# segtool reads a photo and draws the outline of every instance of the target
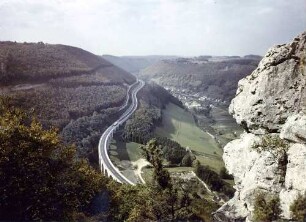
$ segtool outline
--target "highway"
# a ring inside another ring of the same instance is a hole
[[[109,145],[113,135],[114,131],[122,124],[136,111],[138,105],[137,92],[146,84],[141,80],[137,80],[137,82],[128,87],[127,94],[127,99],[124,105],[126,107],[131,94],[132,103],[120,117],[120,118],[105,130],[100,139],[98,147],[99,159],[100,166],[102,173],[106,174],[111,177],[118,182],[127,184],[136,185],[123,175],[113,164],[110,159],[108,155],[108,151]],[[122,109],[124,108],[119,108]]]
[[[121,107],[120,105],[119,111],[120,111],[126,108],[128,104],[130,96],[130,92],[131,88],[138,84],[138,81],[137,81],[131,85],[129,85],[127,91],[127,95],[125,101]]]

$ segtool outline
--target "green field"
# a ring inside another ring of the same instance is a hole
[[[221,145],[221,147],[223,147],[229,142],[234,139],[237,139],[242,132],[243,132],[243,128],[239,126],[233,118],[228,112],[228,107],[226,106],[224,107],[214,107],[211,111],[211,117],[216,121],[212,124],[210,124],[214,132],[213,132],[217,137]]]
[[[189,147],[196,156],[201,163],[201,164],[208,165],[213,168],[217,173],[224,164],[222,160],[222,150],[211,136],[207,133],[203,131],[197,126],[191,113],[171,103],[163,110],[163,118],[162,125],[156,128],[155,132],[157,136],[167,137],[179,143],[184,147]],[[142,158],[141,154],[141,150],[139,148],[140,144],[134,143],[125,143],[118,140],[113,140],[110,149],[110,155],[112,160],[121,166],[120,162],[125,160],[128,161],[136,161],[140,158]],[[182,171],[184,168],[171,168],[170,171]]]
[[[156,128],[155,133],[159,136],[167,137],[179,143],[184,147],[189,147],[197,157],[198,160],[203,164],[210,166],[217,171],[223,166],[222,155],[222,150],[211,136],[197,127],[192,114],[185,110],[171,103],[163,110],[163,121],[161,126]]]
[[[110,152],[111,156],[118,158],[120,160],[136,161],[141,158],[142,158],[141,153],[139,148],[140,144],[132,142],[128,143],[122,142],[118,140],[113,140],[110,147]]]

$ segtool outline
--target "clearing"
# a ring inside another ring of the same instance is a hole
[[[167,137],[179,143],[184,147],[189,147],[192,151],[197,157],[201,164],[208,165],[218,172],[223,165],[222,156],[223,151],[219,147],[215,140],[207,133],[203,131],[197,126],[191,113],[171,103],[170,102],[163,111],[163,119],[161,127],[157,127],[155,133],[159,136]]]

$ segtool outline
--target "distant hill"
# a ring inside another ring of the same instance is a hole
[[[10,102],[15,106],[20,107],[29,112],[33,112],[46,128],[53,126],[58,127],[63,140],[67,143],[74,143],[78,149],[78,155],[87,158],[92,164],[98,164],[97,144],[102,133],[119,115],[119,107],[124,103],[126,96],[127,86],[136,80],[135,76],[111,63],[102,58],[79,48],[63,45],[55,45],[39,43],[28,43],[0,42],[0,97],[7,96],[11,97]],[[162,109],[169,100],[171,100],[171,95],[166,91],[157,86],[147,84],[139,93],[140,100],[140,104],[147,104],[146,107],[154,106],[157,109]]]
[[[187,58],[180,58],[173,60],[166,60],[160,61],[140,71],[139,76],[147,80],[151,80],[171,90],[176,95],[182,98],[185,97],[181,95],[192,96],[203,99],[205,98],[227,102],[231,100],[235,94],[237,87],[237,82],[244,77],[252,72],[258,65],[260,58],[259,56],[246,56],[248,57],[230,56],[215,57],[209,56],[199,56],[201,57]]]
[[[26,43],[0,42],[0,96],[9,96],[12,105],[20,107],[29,112],[33,112],[46,128],[53,126],[59,128],[64,140],[70,143],[76,143],[80,155],[88,157],[89,153],[93,152],[92,157],[97,158],[96,150],[99,137],[104,129],[116,118],[116,114],[120,107],[124,102],[126,98],[127,85],[133,83],[136,79],[134,76],[100,57],[79,48],[63,45],[55,45],[39,43]]]
[[[96,73],[100,73],[105,79],[105,81],[126,82],[126,83],[135,81],[134,77],[100,57],[79,48],[63,45],[55,45],[40,43],[26,43],[4,42],[0,42],[0,84],[5,85],[28,82],[43,82],[55,78],[65,77]]]
[[[123,56],[119,57],[110,55],[103,55],[102,57],[106,60],[123,69],[127,71],[132,73],[136,73],[136,74],[141,70],[159,61],[166,59],[174,59],[178,57],[174,56],[160,56],[156,55],[148,56]]]

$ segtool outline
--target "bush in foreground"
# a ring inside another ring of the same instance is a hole
[[[290,207],[290,209],[292,213],[293,220],[300,221],[305,221],[306,219],[306,192],[303,197],[303,195],[299,194],[297,198]]]
[[[280,217],[281,212],[280,205],[280,200],[278,196],[269,196],[262,192],[261,192],[259,193],[258,193],[255,199],[254,206],[254,217],[255,221],[274,221],[279,219]]]
[[[75,216],[81,214],[87,210],[92,199],[102,189],[104,182],[104,178],[90,167],[85,160],[75,160],[75,147],[62,145],[55,129],[47,130],[43,130],[42,125],[38,122],[25,114],[20,110],[8,107],[3,101],[0,101],[0,206],[0,220],[73,220]]]

